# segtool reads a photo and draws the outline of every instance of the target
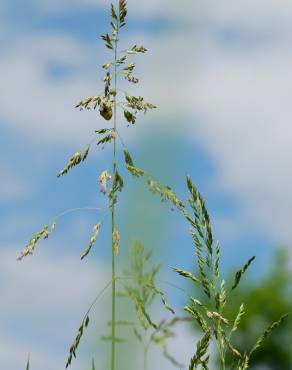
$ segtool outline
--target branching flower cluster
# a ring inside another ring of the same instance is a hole
[[[111,370],[116,370],[116,344],[126,340],[116,335],[118,325],[126,325],[141,345],[144,353],[143,369],[147,370],[147,355],[153,345],[159,345],[163,354],[174,366],[183,367],[168,351],[167,340],[175,335],[174,326],[181,321],[189,321],[197,324],[197,329],[202,332],[202,337],[195,345],[194,353],[189,362],[189,370],[209,369],[211,341],[216,344],[220,363],[220,370],[226,370],[225,355],[229,352],[234,358],[232,370],[245,370],[249,368],[254,352],[260,348],[268,336],[286,319],[287,315],[282,316],[278,321],[269,326],[256,342],[249,352],[242,352],[232,344],[233,335],[238,329],[245,311],[244,303],[239,305],[238,313],[235,318],[225,317],[225,310],[232,293],[255,258],[254,256],[236,273],[232,284],[226,284],[220,273],[220,243],[214,241],[212,225],[204,199],[190,178],[186,179],[189,195],[187,207],[170,186],[160,183],[143,169],[137,167],[119,132],[118,117],[118,109],[122,110],[122,117],[127,127],[135,124],[139,113],[145,113],[157,107],[140,96],[134,96],[122,91],[118,87],[119,77],[135,85],[140,81],[135,75],[136,62],[131,61],[133,56],[147,53],[147,48],[136,44],[127,50],[119,52],[118,48],[120,32],[126,26],[127,5],[125,0],[118,0],[118,6],[110,5],[111,31],[101,36],[105,46],[112,54],[112,59],[102,64],[104,72],[102,93],[82,99],[75,107],[81,110],[92,110],[98,112],[98,118],[106,121],[107,125],[103,124],[94,131],[95,148],[111,148],[113,157],[112,170],[104,169],[98,176],[100,192],[109,199],[107,210],[111,217],[111,280],[98,295],[84,317],[69,351],[66,368],[72,363],[85,330],[89,324],[89,314],[99,297],[107,288],[111,287],[111,333],[103,338],[111,343]],[[117,158],[118,143],[124,154],[124,166],[131,175],[144,181],[150,191],[179,211],[189,224],[195,252],[194,257],[196,264],[194,271],[187,271],[178,267],[173,268],[175,273],[188,280],[201,290],[202,294],[198,297],[187,294],[188,303],[183,307],[188,317],[178,317],[162,290],[157,286],[159,265],[150,266],[151,252],[147,252],[140,242],[136,241],[130,249],[129,259],[130,265],[121,278],[116,275],[116,258],[119,252],[122,236],[117,226],[116,211],[118,196],[124,189],[124,180],[120,173],[120,164]],[[47,239],[55,229],[57,220],[70,211],[65,211],[45,226],[33,236],[19,256],[19,260],[34,253],[37,243],[42,239]],[[117,282],[122,286],[122,295],[132,303],[136,313],[136,320],[117,320]],[[89,154],[92,143],[73,155],[57,176],[61,177],[86,160]],[[95,223],[88,243],[80,259],[88,257],[101,231],[102,219]],[[158,321],[152,318],[151,308],[155,299],[159,299],[167,312],[172,317]],[[71,211],[84,209],[97,211],[97,207],[72,209]],[[95,370],[95,363],[93,359],[90,366]],[[28,359],[27,370],[30,367]]]

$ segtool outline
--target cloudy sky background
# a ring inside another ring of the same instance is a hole
[[[291,23],[292,5],[289,0],[225,1],[139,1],[129,0],[129,25],[123,36],[123,45],[144,44],[150,52],[139,59],[137,73],[141,78],[141,85],[134,90],[159,106],[158,110],[141,119],[135,127],[120,129],[138,164],[163,181],[171,184],[182,199],[187,195],[183,177],[189,173],[206,197],[216,233],[223,246],[224,268],[229,269],[241,265],[250,255],[257,254],[257,266],[250,272],[254,278],[259,278],[269,269],[274,248],[281,244],[291,247],[292,173],[291,169],[292,63]],[[105,202],[98,193],[98,174],[109,166],[110,154],[107,150],[94,152],[86,163],[62,179],[56,179],[56,174],[66,162],[69,156],[92,140],[94,129],[104,124],[93,113],[74,111],[74,104],[82,98],[102,89],[100,65],[109,58],[98,36],[105,31],[108,23],[107,2],[99,0],[65,0],[37,1],[3,0],[0,5],[0,84],[0,141],[1,147],[0,168],[1,174],[0,197],[0,283],[1,303],[0,334],[0,367],[7,370],[23,369],[27,353],[31,352],[33,368],[40,370],[62,369],[68,347],[83,314],[99,289],[109,280],[108,230],[106,225],[95,252],[84,264],[79,259],[93,224],[103,216],[94,212],[76,212],[61,220],[52,239],[42,244],[34,257],[20,263],[16,261],[17,254],[32,234],[55,215],[68,208],[88,206],[104,207]],[[175,263],[187,268],[191,266],[192,249],[187,226],[181,218],[148,194],[144,185],[127,178],[128,183],[120,204],[120,222],[124,251],[133,237],[138,237],[155,250],[157,258],[165,262],[163,272],[165,276],[175,279],[168,269]],[[95,352],[94,327],[86,340],[74,369],[88,368],[88,357]],[[183,302],[183,298],[169,291],[175,306]],[[98,309],[100,314],[109,297],[106,293]],[[180,348],[186,348],[187,336],[181,336]],[[126,252],[122,252],[121,259],[126,259]]]

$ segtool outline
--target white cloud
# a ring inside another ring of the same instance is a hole
[[[292,110],[289,98],[292,92],[292,74],[291,70],[292,54],[284,48],[268,48],[264,50],[248,51],[238,54],[232,50],[219,50],[215,47],[209,50],[208,58],[199,68],[194,88],[194,107],[193,111],[200,122],[194,131],[190,126],[190,132],[206,145],[217,164],[217,179],[222,188],[239,195],[249,226],[255,225],[265,230],[276,238],[288,241],[292,240],[289,216],[292,204],[292,195],[291,186],[292,174],[289,163],[291,150],[292,130],[290,122]]]
[[[265,11],[261,12],[263,2],[255,3],[250,1],[234,4],[224,1],[220,4],[215,2],[187,2],[183,5],[173,1],[167,3],[154,1],[142,2],[138,8],[133,2],[129,2],[129,8],[145,14],[169,15],[176,14],[186,20],[191,17],[195,26],[199,16],[208,21],[203,27],[189,27],[188,32],[183,28],[156,35],[135,35],[135,40],[142,40],[150,50],[147,61],[140,69],[142,77],[141,92],[160,107],[152,114],[150,121],[169,124],[169,118],[175,121],[180,130],[186,130],[188,136],[206,147],[217,166],[217,186],[234,194],[240,200],[247,227],[260,227],[276,239],[292,240],[289,218],[291,206],[291,195],[290,147],[292,132],[290,126],[291,106],[290,101],[292,81],[290,44],[283,35],[291,33],[292,28],[287,21],[292,7],[286,0],[280,7],[278,2],[271,0],[265,3]],[[6,49],[0,63],[3,84],[0,115],[9,125],[37,141],[52,143],[86,142],[95,122],[95,114],[75,112],[72,106],[79,98],[94,93],[99,80],[92,80],[93,64],[97,58],[91,50],[76,40],[57,34],[42,34],[37,37],[28,35],[21,47],[18,43]],[[258,41],[255,45],[240,41],[229,44],[217,36],[218,24],[228,26],[233,25],[248,33],[248,39],[259,34],[254,29],[255,23],[259,29],[278,27],[281,32],[275,36],[268,33],[265,42]],[[74,70],[74,74],[57,81],[49,78],[47,68],[50,63],[63,64],[68,68]],[[276,222],[274,214],[279,215]]]
[[[0,288],[1,302],[0,367],[11,370],[24,367],[27,354],[31,351],[33,367],[42,370],[49,370],[63,367],[66,352],[82,317],[98,291],[104,286],[109,275],[105,266],[88,261],[81,263],[79,258],[71,254],[53,256],[48,254],[44,257],[40,255],[25,260],[21,262],[16,261],[17,251],[13,248],[0,247],[0,277],[1,283]],[[39,335],[46,340],[39,341]]]
[[[2,103],[0,113],[3,124],[16,128],[19,134],[41,142],[62,142],[78,140],[80,144],[80,138],[88,140],[88,132],[93,131],[93,118],[88,114],[82,114],[74,109],[74,104],[84,97],[96,92],[95,82],[87,75],[87,69],[90,62],[91,53],[79,43],[72,39],[58,34],[44,34],[40,36],[32,36],[24,37],[20,43],[6,48],[0,62],[2,90],[0,94]],[[73,75],[66,76],[62,79],[55,79],[50,76],[50,68],[54,68],[55,66],[71,70]],[[80,68],[85,68],[81,72]]]
[[[284,25],[290,27],[290,21],[292,13],[292,3],[288,0],[259,0],[255,2],[251,0],[240,0],[236,2],[231,2],[227,0],[223,0],[219,2],[215,0],[200,0],[196,1],[188,0],[181,2],[174,0],[157,0],[139,1],[138,6],[136,0],[127,0],[129,15],[132,16],[147,19],[153,19],[153,17],[160,17],[167,18],[172,21],[190,21],[194,23],[209,22],[218,25],[235,25],[239,27],[246,26],[256,28],[268,27],[269,28],[283,28]],[[109,2],[105,0],[86,0],[82,1],[78,0],[54,0],[41,2],[32,0],[31,5],[43,15],[50,13],[60,14],[60,12],[68,13],[77,11],[81,9],[90,8],[100,9],[109,7]],[[114,4],[118,3],[113,1]]]
[[[274,242],[292,242],[290,214],[292,206],[292,174],[290,162],[292,135],[291,119],[292,113],[290,98],[292,91],[292,54],[286,39],[262,43],[256,46],[228,44],[223,43],[211,32],[198,33],[194,31],[187,34],[179,33],[157,36],[152,44],[153,55],[145,69],[146,73],[144,77],[148,94],[159,106],[161,112],[167,113],[171,119],[175,117],[178,130],[186,130],[186,135],[197,143],[204,146],[216,165],[216,176],[212,186],[233,195],[239,200],[241,208],[241,230],[262,231],[271,237]],[[170,123],[165,118],[164,123]]]
[[[0,202],[3,203],[7,202],[21,198],[30,194],[33,190],[30,185],[26,183],[24,179],[23,179],[16,173],[12,170],[6,167],[0,166],[1,176],[3,180],[1,185],[0,192]]]

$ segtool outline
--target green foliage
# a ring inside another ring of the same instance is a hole
[[[233,340],[236,346],[248,354],[259,338],[259,333],[264,333],[271,322],[277,322],[279,318],[286,312],[292,312],[292,300],[291,287],[292,275],[288,263],[289,259],[286,250],[279,249],[275,254],[272,265],[262,279],[256,282],[249,280],[242,284],[232,294],[232,298],[226,310],[227,317],[235,317],[238,313],[237,302],[240,300],[244,302],[244,310],[247,313],[241,317],[237,331],[234,336]],[[256,368],[261,367],[276,370],[288,369],[292,368],[292,347],[290,339],[292,330],[292,320],[289,316],[283,325],[276,328],[272,335],[266,338],[263,346],[258,350],[252,353],[251,362],[252,368]],[[227,364],[231,365],[232,359],[227,355]]]
[[[202,369],[208,369],[208,366],[209,356],[207,353],[209,347],[211,336],[211,335],[210,331],[207,331],[204,335],[201,340],[198,341],[197,346],[196,352],[192,358],[191,359],[190,363],[189,370],[193,370],[197,369],[198,366],[201,365]]]
[[[136,240],[132,245],[129,251],[129,267],[125,270],[120,282],[122,286],[122,296],[127,298],[132,302],[136,312],[138,322],[131,325],[132,330],[135,337],[143,346],[144,350],[144,370],[147,368],[147,357],[149,350],[152,345],[158,345],[166,359],[176,366],[181,366],[169,352],[167,346],[167,339],[175,335],[172,329],[174,325],[183,319],[177,318],[167,320],[163,320],[158,323],[151,316],[150,311],[155,299],[159,297],[165,309],[174,315],[175,311],[168,302],[162,290],[157,287],[157,277],[160,267],[159,263],[150,266],[150,262],[152,255],[152,251],[146,251],[141,243]]]
[[[239,328],[245,312],[243,303],[239,308],[234,321],[228,318],[228,306],[231,299],[231,294],[237,287],[242,277],[255,258],[253,257],[236,273],[234,281],[230,288],[226,290],[225,285],[225,280],[220,278],[220,245],[218,241],[214,247],[213,233],[211,221],[205,204],[205,200],[189,177],[187,177],[187,186],[190,194],[189,199],[189,204],[192,210],[193,216],[190,215],[185,208],[180,209],[191,226],[191,234],[194,244],[197,263],[197,274],[179,269],[179,268],[174,269],[179,275],[192,281],[199,287],[205,295],[204,302],[190,296],[190,303],[185,306],[185,311],[189,313],[203,333],[203,338],[198,342],[196,351],[190,362],[189,369],[197,369],[199,365],[203,369],[208,369],[208,358],[209,360],[208,347],[210,342],[214,341],[218,347],[219,366],[221,370],[225,370],[228,356],[232,358],[233,362],[233,368],[238,370],[249,369],[255,351],[259,349],[267,338],[288,316],[283,314],[281,318],[272,323],[268,327],[248,351],[241,353],[231,341],[231,337]],[[231,320],[234,323],[230,326]]]
[[[136,167],[133,160],[118,131],[117,110],[123,110],[123,118],[128,126],[135,124],[139,113],[155,109],[155,105],[146,101],[143,96],[133,96],[118,89],[119,76],[136,85],[140,81],[133,74],[137,63],[129,59],[137,54],[143,54],[148,50],[143,46],[135,45],[124,51],[119,52],[118,48],[120,31],[126,25],[127,7],[126,0],[119,0],[117,7],[110,3],[111,31],[100,36],[105,46],[112,55],[111,59],[101,65],[103,72],[103,88],[101,94],[83,99],[75,106],[81,110],[97,110],[98,117],[107,122],[114,121],[109,127],[96,128],[93,142],[97,139],[95,148],[102,147],[112,148],[112,171],[104,170],[99,177],[101,192],[108,197],[108,210],[111,215],[111,280],[94,301],[84,317],[69,351],[66,368],[70,365],[76,353],[85,329],[89,323],[89,312],[101,294],[111,285],[112,289],[111,299],[112,307],[110,327],[111,333],[101,339],[111,342],[111,370],[116,370],[116,343],[123,343],[125,339],[116,335],[116,327],[123,326],[130,328],[138,342],[143,345],[144,359],[144,370],[147,368],[147,355],[151,345],[159,345],[164,356],[174,365],[182,367],[167,350],[167,339],[175,335],[173,329],[177,323],[187,319],[177,317],[158,321],[152,318],[151,308],[156,298],[160,300],[164,309],[173,315],[175,313],[162,290],[157,285],[157,275],[159,271],[159,265],[150,266],[151,252],[146,251],[140,242],[136,241],[131,248],[129,256],[130,265],[120,280],[116,274],[116,258],[119,251],[121,235],[116,226],[116,206],[118,199],[117,194],[123,190],[124,181],[120,173],[117,152],[118,138],[121,142],[124,150],[124,159],[127,170],[135,177],[140,177],[146,180],[149,190],[179,210],[191,226],[191,235],[195,253],[196,271],[186,271],[178,267],[173,268],[177,274],[193,283],[203,293],[196,298],[190,295],[184,310],[189,315],[188,320],[196,323],[203,335],[196,345],[195,352],[189,363],[189,370],[209,369],[210,345],[213,341],[217,345],[220,370],[226,370],[226,364],[232,361],[231,369],[248,370],[264,343],[275,329],[279,332],[282,322],[287,319],[287,315],[279,314],[255,340],[252,345],[242,349],[241,343],[232,340],[243,326],[247,316],[245,312],[249,302],[244,299],[245,305],[236,306],[236,314],[230,315],[230,308],[234,302],[243,301],[234,299],[235,290],[238,286],[243,276],[255,258],[254,256],[236,273],[232,283],[226,284],[220,273],[220,263],[221,247],[219,242],[214,242],[212,224],[203,197],[189,176],[186,180],[189,196],[188,201],[189,211],[170,186],[162,184],[144,171]],[[128,298],[133,304],[136,314],[136,321],[116,320],[116,282],[122,285],[121,295]],[[55,228],[55,220],[49,230],[49,226],[44,227],[32,237],[18,259],[33,253],[37,243],[41,238],[46,239]],[[74,167],[86,160],[90,149],[90,144],[84,150],[76,152],[69,160],[66,166],[59,172],[58,177],[65,175]],[[98,236],[101,223],[97,223],[94,227],[88,244],[80,259],[85,258],[90,252]],[[94,360],[92,360],[92,370],[95,370]],[[273,291],[276,296],[277,287],[273,287]],[[107,190],[111,179],[111,189]],[[258,313],[261,317],[265,309]],[[29,360],[26,369],[29,370]]]

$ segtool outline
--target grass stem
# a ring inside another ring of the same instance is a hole
[[[115,361],[116,353],[115,343],[116,319],[116,261],[114,236],[115,224],[115,197],[113,197],[111,207],[111,220],[112,225],[111,229],[112,233],[112,330],[111,337],[112,335],[111,350],[111,370],[115,370]],[[113,150],[113,179],[115,179],[117,170],[116,151],[116,143],[117,121],[117,98],[115,93],[114,100],[114,127]],[[117,55],[118,33],[119,25],[117,22],[117,35],[116,35],[114,52],[115,56],[114,65],[114,88],[117,92]]]

